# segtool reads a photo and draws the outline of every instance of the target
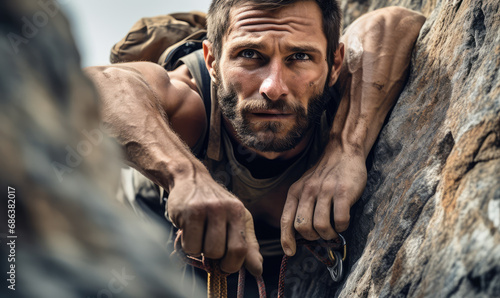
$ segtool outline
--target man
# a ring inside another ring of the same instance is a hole
[[[258,238],[280,238],[283,252],[291,257],[296,251],[296,232],[306,240],[333,239],[348,227],[350,208],[360,196],[366,183],[365,161],[386,117],[405,81],[412,48],[424,19],[421,15],[401,8],[390,8],[375,12],[359,19],[343,36],[344,43],[339,43],[340,13],[337,3],[329,0],[267,1],[259,0],[247,1],[213,0],[208,15],[208,39],[203,44],[203,67],[197,66],[197,52],[181,60],[181,65],[169,73],[156,64],[142,62],[91,68],[88,73],[97,85],[103,101],[103,117],[115,137],[124,146],[128,161],[138,170],[168,193],[167,218],[182,231],[182,248],[186,253],[219,260],[221,269],[229,273],[237,272],[243,264],[254,276],[263,273],[262,258],[254,231],[254,220]],[[210,82],[204,81],[199,73],[208,72]],[[262,253],[273,255],[271,248],[262,247]],[[337,114],[332,119],[340,99]],[[204,109],[209,104],[209,113]]]

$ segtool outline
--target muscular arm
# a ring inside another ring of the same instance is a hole
[[[112,135],[124,147],[127,160],[144,175],[169,192],[168,213],[173,223],[182,231],[182,247],[186,253],[194,255],[204,254],[206,258],[220,259],[221,269],[230,273],[238,271],[244,263],[253,275],[260,275],[262,271],[262,258],[253,228],[252,216],[239,200],[212,179],[207,169],[190,151],[188,145],[194,145],[200,136],[206,124],[204,106],[199,95],[189,87],[189,80],[179,76],[175,80],[160,66],[150,63],[139,62],[115,65],[107,67],[89,67],[86,72],[96,85],[102,101],[102,116]]]
[[[372,147],[381,129],[386,116],[394,104],[405,84],[408,74],[413,47],[425,19],[423,15],[403,8],[393,7],[372,12],[349,26],[341,40],[347,47],[345,63],[337,84],[343,96],[331,133],[331,138],[339,143],[345,144],[357,150],[366,158]]]
[[[126,159],[137,169],[154,182],[168,190],[173,186],[175,179],[192,179],[197,172],[205,172],[205,167],[191,153],[185,142],[191,145],[195,143],[203,128],[205,116],[203,105],[198,95],[184,83],[177,81],[171,80],[167,72],[160,67],[151,63],[138,63],[119,64],[107,67],[95,67],[87,68],[86,72],[96,85],[102,101],[102,117],[111,134],[125,148]],[[174,125],[181,118],[188,118],[192,125]]]
[[[350,219],[350,208],[360,197],[366,184],[367,175],[365,161],[382,127],[384,120],[402,89],[407,78],[412,49],[425,18],[418,13],[401,8],[392,7],[378,10],[365,15],[352,24],[347,30],[341,41],[345,44],[346,49],[344,62],[340,76],[336,86],[340,91],[342,99],[330,133],[330,140],[320,161],[290,188],[282,217],[282,244],[286,254],[291,255],[295,254],[295,230],[308,240],[315,240],[321,238],[329,240],[337,237],[337,233],[347,230]]]

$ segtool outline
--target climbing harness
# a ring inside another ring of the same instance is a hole
[[[335,240],[327,241],[308,241],[304,239],[297,239],[297,245],[303,245],[320,261],[326,265],[333,281],[338,282],[342,280],[344,273],[344,268],[343,264],[346,258],[347,249],[345,240],[343,236],[339,234],[340,237]],[[227,278],[228,274],[222,271],[217,261],[204,258],[199,259],[185,254],[182,250],[180,242],[182,231],[178,231],[174,244],[174,250],[171,256],[176,256],[187,264],[206,271],[208,275],[207,293],[209,298],[227,298]],[[284,298],[285,280],[285,275],[288,262],[290,256],[284,255],[280,267],[278,291],[278,298]],[[242,267],[239,272],[237,294],[237,298],[244,298],[244,293],[246,269]],[[265,284],[262,276],[256,278],[260,298],[266,298]],[[324,255],[326,250],[326,258],[321,256]]]

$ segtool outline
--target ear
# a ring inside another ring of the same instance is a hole
[[[334,60],[332,67],[332,70],[330,74],[329,83],[329,87],[333,86],[339,77],[344,59],[344,49],[345,49],[344,45],[341,41],[335,53]]]
[[[216,62],[215,57],[213,51],[213,47],[211,42],[207,40],[203,40],[203,50],[204,58],[206,65],[208,71],[210,75],[213,82],[217,82],[217,76],[215,68],[215,64]]]

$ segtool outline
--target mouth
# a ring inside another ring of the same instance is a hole
[[[286,119],[294,116],[293,115],[293,114],[289,112],[285,112],[277,110],[257,110],[250,113],[251,116],[258,118],[270,120],[273,119]]]

